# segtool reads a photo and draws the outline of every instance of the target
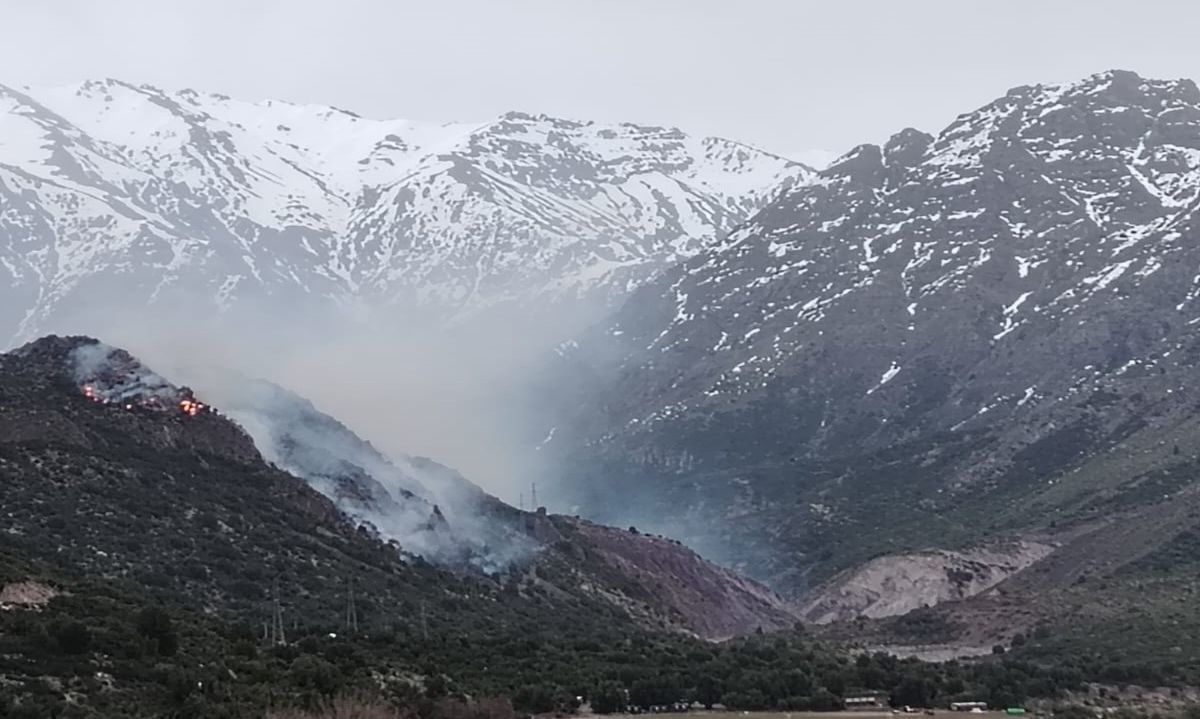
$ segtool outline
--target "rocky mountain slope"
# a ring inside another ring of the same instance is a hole
[[[710,563],[676,541],[591,523],[578,518],[519,510],[490,495],[452,469],[424,457],[385,455],[338,421],[316,409],[310,402],[284,389],[258,381],[225,377],[214,381],[212,396],[234,421],[246,428],[267,459],[303,479],[334,502],[344,513],[409,552],[440,565],[496,573],[518,566],[539,566],[567,572],[575,583],[588,586],[644,621],[696,633],[706,638],[725,638],[758,629],[788,628],[796,621],[796,609],[763,586]]]
[[[559,385],[567,398],[550,441],[538,450],[569,476],[562,498],[610,521],[652,523],[794,595],[877,556],[935,548],[965,548],[1025,535],[1075,548],[1074,572],[1107,574],[1169,544],[1195,521],[1185,510],[1171,523],[1156,520],[1168,506],[1189,507],[1196,429],[1200,245],[1200,92],[1191,81],[1159,81],[1116,70],[1064,85],[1020,87],[933,135],[903,130],[882,147],[862,145],[835,162],[813,182],[785,193],[726,239],[641,289],[612,323],[562,350],[571,376],[591,379]],[[1139,538],[1089,550],[1076,533],[1098,531],[1099,522]],[[1050,566],[1062,548],[1024,571]]]
[[[802,612],[806,620],[818,624],[904,615],[918,609],[976,596],[1045,557],[1054,550],[1054,546],[1032,542],[1015,542],[1007,546],[978,548],[968,551],[935,550],[905,555],[888,555],[879,557],[834,578],[806,602]]]
[[[454,498],[443,515],[436,502],[450,497],[444,475],[454,473],[427,461],[411,460],[407,475],[356,437],[294,396],[285,400],[301,408],[292,418],[310,429],[307,434],[288,424],[277,436],[291,446],[291,465],[305,472],[305,481],[264,461],[254,441],[242,428],[185,388],[175,387],[125,353],[85,338],[49,337],[0,357],[0,485],[6,522],[4,545],[33,559],[56,563],[96,576],[133,579],[168,596],[185,596],[206,610],[258,624],[276,581],[292,616],[309,623],[336,622],[352,582],[359,590],[362,622],[385,627],[400,612],[412,622],[415,597],[432,602],[447,592],[465,602],[495,602],[502,593],[516,615],[536,610],[537,602],[606,622],[613,616],[642,626],[716,637],[789,626],[796,621],[787,604],[764,588],[710,564],[677,543],[601,527],[571,518],[518,511],[471,487],[473,504]],[[340,456],[326,453],[332,435],[347,445]],[[479,621],[509,621],[488,611],[479,615]],[[302,457],[325,456],[329,463],[317,467]],[[442,602],[446,621],[454,621],[454,607]],[[458,494],[467,494],[469,483],[457,476]],[[420,481],[442,482],[436,493]]]
[[[88,318],[150,303],[185,309],[253,307],[323,308],[343,304],[422,306],[457,315],[515,299],[614,301],[660,269],[701,250],[765,203],[774,192],[812,175],[809,168],[734,142],[691,136],[676,129],[625,124],[603,125],[514,112],[476,125],[369,120],[343,110],[272,102],[252,103],[187,90],[176,92],[105,79],[67,88],[26,90],[0,86],[0,336],[25,338],[68,318],[85,327]]]

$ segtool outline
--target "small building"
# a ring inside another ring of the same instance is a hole
[[[988,707],[987,702],[975,701],[967,701],[963,702],[952,702],[949,710],[961,712],[980,712],[987,711]]]
[[[845,710],[852,711],[856,710],[861,711],[871,711],[886,710],[889,705],[889,698],[887,693],[883,692],[858,692],[849,694],[843,701],[843,706]]]

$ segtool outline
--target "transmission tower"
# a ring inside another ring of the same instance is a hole
[[[353,578],[348,579],[348,594],[346,620],[346,625],[347,631],[351,634],[357,634],[358,630],[358,618],[354,591]]]
[[[278,577],[273,582],[272,603],[273,607],[272,616],[271,630],[269,639],[272,644],[286,644],[283,621],[282,609],[279,596],[279,592]]]

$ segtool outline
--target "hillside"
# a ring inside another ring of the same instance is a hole
[[[27,562],[0,550],[0,710],[15,719],[84,716],[120,719],[179,716],[261,719],[266,708],[314,707],[342,692],[363,692],[381,705],[440,719],[471,714],[494,717],[573,710],[580,695],[599,708],[620,709],[628,705],[640,709],[690,698],[738,709],[828,710],[838,706],[842,696],[860,686],[889,692],[898,703],[920,703],[981,695],[998,704],[1080,690],[1084,672],[1074,667],[999,661],[976,666],[935,666],[879,654],[855,659],[833,647],[793,633],[757,636],[712,646],[678,634],[627,633],[615,625],[576,625],[569,635],[554,630],[480,633],[451,624],[416,633],[293,632],[283,645],[256,639],[253,628],[226,622],[177,603],[151,600],[133,583],[81,577]]]
[[[535,546],[530,556],[494,573],[428,562],[385,531],[339,509],[337,487],[363,498],[428,506],[415,479],[400,493],[345,460],[328,473],[332,498],[264,460],[250,436],[197,392],[173,385],[126,353],[84,337],[47,337],[0,357],[0,489],[6,530],[0,537],[0,709],[15,717],[261,716],[264,706],[312,705],[340,691],[361,690],[435,717],[454,716],[463,701],[505,696],[521,711],[538,712],[569,706],[573,698],[628,688],[630,701],[641,707],[696,696],[735,707],[831,709],[854,683],[896,692],[898,702],[985,691],[1005,701],[1079,686],[1079,670],[1055,670],[1055,681],[1035,680],[1036,666],[999,664],[984,670],[936,667],[882,656],[860,660],[791,631],[715,645],[696,639],[793,625],[788,609],[769,591],[701,559],[675,541],[561,516],[519,512],[476,490],[477,506]],[[356,444],[346,428],[293,395],[282,400],[301,409],[310,434],[284,431],[294,449],[329,430]],[[424,481],[452,470],[410,458]],[[429,529],[453,537],[461,515]],[[358,503],[351,506],[380,512],[391,505]],[[360,459],[373,451],[357,439]]]
[[[9,542],[32,558],[62,562],[89,574],[133,579],[166,595],[184,594],[202,608],[258,623],[277,581],[292,614],[320,624],[337,623],[352,580],[360,593],[362,622],[393,624],[397,607],[411,625],[418,602],[440,600],[444,592],[487,604],[505,593],[517,602],[545,595],[553,606],[610,621],[613,613],[646,627],[679,630],[714,637],[789,626],[796,620],[786,604],[768,591],[709,564],[677,543],[637,535],[617,544],[624,552],[612,552],[611,531],[569,518],[521,512],[485,495],[458,476],[452,480],[462,493],[474,490],[470,502],[459,497],[439,506],[417,477],[398,485],[399,469],[344,427],[292,395],[285,400],[305,413],[294,421],[308,424],[308,435],[260,414],[258,427],[283,427],[294,467],[302,453],[332,462],[318,470],[308,463],[302,480],[264,461],[252,439],[239,426],[206,404],[193,414],[191,389],[174,387],[123,352],[88,339],[50,337],[0,358],[0,453]],[[447,468],[414,460],[409,469],[438,487],[440,501],[447,500]],[[347,454],[336,456],[316,440],[336,432]],[[640,570],[646,562],[657,567],[652,580]],[[481,614],[479,621],[520,621]]]
[[[1191,81],[1158,81],[1115,70],[1064,85],[1020,87],[932,135],[905,129],[882,147],[863,145],[844,156],[809,184],[784,194],[721,242],[639,290],[614,321],[563,350],[564,377],[590,377],[557,385],[566,398],[551,441],[538,451],[553,457],[550,466],[568,476],[561,499],[604,521],[641,523],[680,538],[795,597],[823,590],[827,579],[878,558],[939,549],[977,551],[1022,537],[1056,549],[1020,572],[1042,592],[1088,577],[1109,576],[1169,546],[1195,525],[1193,472],[1197,456],[1195,305],[1200,174],[1200,92]]]

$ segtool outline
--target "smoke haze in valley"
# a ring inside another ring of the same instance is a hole
[[[1190,36],[1200,17],[1200,6],[1182,0],[1129,3],[1095,0],[1044,3],[1022,0],[966,7],[961,1],[807,3],[773,0],[734,3],[705,0],[574,2],[555,0],[408,2],[211,2],[200,11],[176,4],[116,0],[106,3],[17,1],[6,4],[7,41],[0,46],[9,85],[51,86],[107,75],[132,82],[344,107],[371,117],[482,121],[513,109],[607,122],[647,122],[744,141],[820,166],[854,144],[882,141],[905,125],[937,132],[959,113],[988,102],[1012,86],[1078,78],[1108,67],[1127,67],[1153,77],[1200,77],[1200,49]],[[537,410],[522,389],[539,374],[553,345],[590,325],[596,308],[568,304],[532,319],[522,309],[498,309],[484,320],[447,328],[444,316],[429,308],[242,305],[236,314],[216,315],[200,302],[131,305],[120,297],[94,296],[78,311],[39,330],[92,335],[135,354],[171,381],[211,393],[218,404],[226,387],[214,367],[268,380],[301,394],[388,453],[430,455],[515,505],[535,474],[527,464]]]
[[[242,377],[267,379],[313,402],[317,409],[335,417],[390,456],[423,455],[455,468],[488,491],[515,504],[529,487],[529,427],[520,394],[566,325],[532,324],[518,311],[497,310],[488,320],[451,328],[429,310],[308,308],[301,312],[262,303],[251,311],[223,315],[204,310],[202,304],[165,303],[148,307],[127,307],[119,297],[97,298],[90,309],[56,321],[44,330],[58,334],[85,334],[127,350],[176,385],[192,385],[201,399],[217,404],[239,390]],[[553,325],[555,334],[538,330]]]

